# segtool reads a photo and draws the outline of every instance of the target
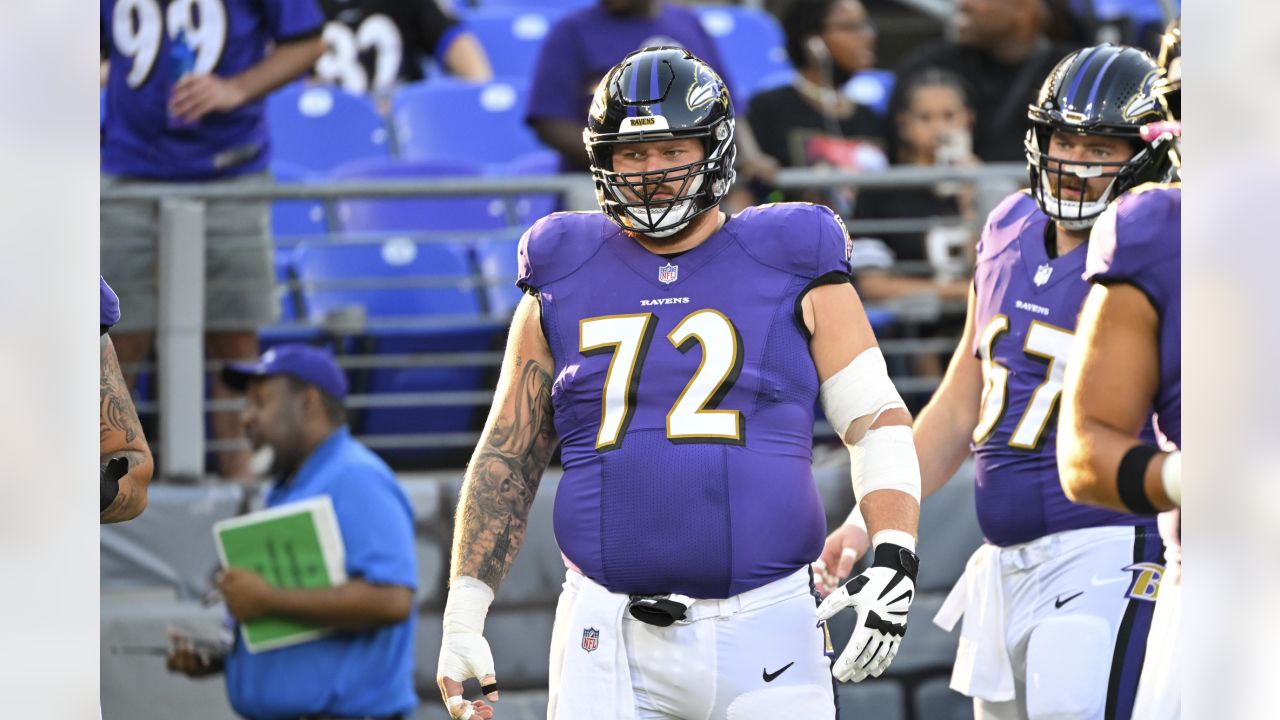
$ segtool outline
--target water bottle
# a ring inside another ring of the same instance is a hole
[[[169,46],[169,68],[170,72],[169,85],[169,99],[172,100],[173,89],[182,77],[192,72],[195,64],[195,53],[187,41],[185,31],[180,30]],[[198,123],[178,118],[169,113],[168,118],[168,125],[170,129],[190,129]]]

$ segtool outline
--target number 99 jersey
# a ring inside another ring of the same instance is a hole
[[[1051,259],[1046,248],[1047,217],[1025,190],[1009,197],[992,211],[979,243],[974,278],[974,351],[982,364],[983,385],[980,414],[971,445],[975,458],[976,504],[979,523],[988,542],[1005,547],[1062,531],[1098,526],[1151,524],[1152,519],[1069,502],[1061,488],[1056,465],[1056,415],[1077,319],[1090,284],[1083,279],[1088,244]]]
[[[267,168],[269,141],[262,98],[225,113],[211,113],[192,125],[174,124],[167,109],[171,89],[184,71],[230,78],[255,65],[266,56],[269,46],[320,35],[324,19],[314,0],[100,0],[101,51],[103,59],[109,60],[101,165],[105,174],[141,178],[188,180],[233,176]]]
[[[519,284],[541,300],[542,324],[554,361],[552,401],[565,471],[555,500],[554,525],[561,551],[584,574],[613,592],[635,594],[677,593],[699,598],[725,598],[775,581],[808,564],[821,553],[825,532],[824,511],[811,474],[813,421],[819,386],[798,304],[804,292],[820,283],[849,281],[848,232],[828,208],[804,204],[783,204],[747,209],[698,246],[671,259],[651,253],[599,213],[557,213],[540,220],[521,239]]]

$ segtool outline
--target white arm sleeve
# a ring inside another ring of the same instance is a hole
[[[890,489],[904,492],[919,501],[921,488],[920,469],[910,426],[894,425],[870,430],[856,443],[849,446],[853,490],[856,502],[860,503],[865,495],[875,490]]]
[[[874,423],[877,417],[886,410],[906,407],[889,376],[883,354],[878,347],[872,347],[862,352],[848,365],[823,382],[820,389],[820,398],[827,418],[840,438],[846,442],[860,439],[845,437],[849,427],[860,418],[869,417],[868,426]]]
[[[827,379],[819,389],[824,411],[836,432],[848,444],[851,460],[851,473],[855,498],[859,503],[866,494],[874,490],[893,489],[907,493],[919,501],[920,495],[920,471],[910,427],[898,425],[866,430],[860,437],[848,437],[848,427],[861,418],[869,417],[868,427],[886,410],[906,407],[889,376],[883,355],[878,347],[872,347],[861,353],[847,366]]]

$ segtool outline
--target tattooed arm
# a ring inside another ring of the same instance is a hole
[[[533,499],[556,442],[552,420],[551,391],[553,360],[540,324],[540,310],[537,298],[526,295],[515,312],[501,374],[491,411],[465,476],[455,522],[451,577],[468,576],[477,578],[495,591],[510,568],[524,538]]]
[[[100,462],[103,467],[112,459],[123,457],[128,461],[129,470],[119,481],[119,492],[110,506],[100,514],[100,523],[113,523],[129,520],[141,514],[147,505],[147,486],[152,476],[154,467],[151,452],[142,431],[140,422],[124,381],[114,348],[109,336],[103,335],[100,344]]]
[[[438,687],[451,717],[481,720],[493,718],[493,709],[482,700],[466,701],[462,696],[464,680],[478,678],[485,697],[492,703],[500,698],[491,650],[483,636],[483,624],[497,589],[513,563],[526,532],[531,505],[556,441],[552,420],[551,375],[554,363],[540,324],[540,306],[536,298],[526,295],[518,306],[513,319],[502,370],[491,411],[465,476],[456,516],[449,591],[443,619],[443,632],[437,675]]]

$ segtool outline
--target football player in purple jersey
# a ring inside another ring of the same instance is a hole
[[[939,388],[913,428],[922,471],[922,494],[926,497],[950,479],[971,450],[975,457],[976,511],[986,542],[969,561],[964,574],[935,620],[949,630],[963,614],[963,629],[950,687],[973,698],[976,718],[1130,718],[1164,552],[1152,518],[1071,503],[1059,485],[1054,418],[1080,307],[1090,287],[1082,278],[1090,229],[1111,200],[1135,185],[1164,177],[1170,166],[1168,146],[1142,141],[1141,127],[1161,117],[1151,87],[1160,74],[1154,59],[1140,49],[1101,45],[1070,53],[1049,73],[1029,111],[1030,126],[1025,143],[1032,187],[1009,197],[991,213],[981,236],[964,335]],[[822,559],[832,569],[860,531],[846,525],[829,538]]]
[[[147,506],[147,488],[154,469],[153,458],[134,405],[125,384],[108,330],[120,320],[121,315],[118,297],[104,279],[100,277],[100,460],[101,491],[100,524],[128,521],[141,514]]]
[[[1180,716],[1181,682],[1177,671],[1181,601],[1181,392],[1181,182],[1140,185],[1115,201],[1093,227],[1084,277],[1093,283],[1078,322],[1078,338],[1064,379],[1058,463],[1063,488],[1072,500],[1148,516],[1160,511],[1159,526],[1166,545],[1166,569],[1162,577],[1134,717],[1171,719]],[[1164,35],[1159,59],[1165,74],[1154,88],[1167,120],[1153,129],[1153,142],[1170,142],[1169,134],[1180,131],[1180,25],[1176,20]],[[1149,445],[1137,435],[1154,407],[1161,442]]]
[[[919,478],[908,413],[890,378],[849,276],[847,231],[829,208],[805,204],[766,205],[729,217],[719,206],[734,181],[734,118],[727,88],[713,69],[682,48],[654,47],[632,53],[610,70],[594,96],[584,134],[602,213],[554,213],[535,224],[520,241],[518,282],[527,292],[514,317],[503,370],[487,425],[468,469],[458,510],[437,680],[454,718],[488,717],[494,708],[462,698],[462,681],[475,676],[490,701],[498,699],[494,661],[482,631],[488,608],[523,539],[533,498],[556,441],[562,442],[563,475],[556,492],[553,525],[568,566],[550,651],[549,718],[834,718],[833,677],[856,681],[882,673],[897,652],[914,594]],[[874,565],[816,606],[808,565],[821,551],[825,515],[811,473],[814,408],[818,399],[855,458],[851,479],[876,545]],[[824,620],[850,605],[859,609],[859,622],[844,654],[832,663]]]

